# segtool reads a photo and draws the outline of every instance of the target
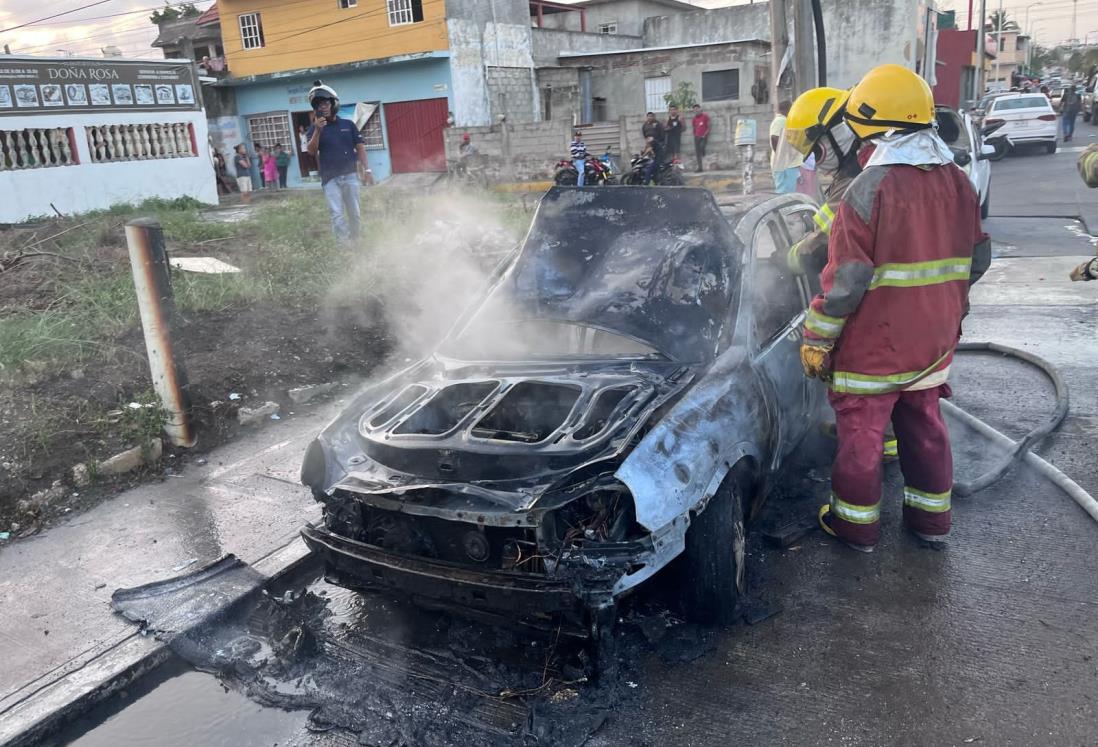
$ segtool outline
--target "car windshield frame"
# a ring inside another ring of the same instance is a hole
[[[577,323],[620,335],[650,347],[668,360],[691,364],[712,361],[726,342],[738,311],[744,246],[720,211],[710,191],[697,188],[621,187],[611,189],[553,187],[543,196],[522,246],[480,303],[459,320],[441,346],[447,356],[462,357],[455,344],[471,328],[488,320],[553,321]]]
[[[476,349],[463,341],[463,337],[475,329],[475,321],[464,327],[460,333],[447,338],[438,349],[438,354],[449,359],[466,362],[492,361],[496,362],[543,361],[635,360],[669,360],[667,356],[643,340],[603,326],[578,321],[529,318],[522,319],[487,320],[487,327],[515,326],[532,323],[575,327],[609,335],[648,348],[649,352],[606,352],[600,353],[564,352],[542,353],[528,348],[514,353],[516,357],[497,352],[489,354],[471,354],[467,351]]]

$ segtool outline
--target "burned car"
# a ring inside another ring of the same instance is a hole
[[[434,354],[362,392],[309,446],[301,477],[324,507],[323,520],[302,530],[303,537],[336,583],[357,588],[388,588],[428,603],[521,619],[558,619],[590,632],[611,616],[618,600],[680,556],[688,608],[701,619],[728,620],[744,585],[744,516],[779,465],[812,426],[822,391],[801,373],[798,350],[810,288],[786,270],[781,255],[810,229],[814,204],[800,195],[769,196],[722,208],[706,189],[625,187],[611,189],[553,188],[543,196],[524,242],[496,271],[481,301],[464,313]]]

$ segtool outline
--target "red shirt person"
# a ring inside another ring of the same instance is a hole
[[[710,117],[704,112],[699,104],[695,104],[693,108],[693,116],[691,121],[694,140],[695,152],[697,163],[697,171],[702,172],[707,140],[710,132]]]

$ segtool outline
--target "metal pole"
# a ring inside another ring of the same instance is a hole
[[[771,39],[771,69],[772,87],[771,104],[775,112],[780,99],[779,91],[781,66],[788,44],[788,35],[785,0],[770,0],[769,8]]]
[[[968,4],[967,25],[967,30],[971,31],[973,28],[972,19],[973,21],[973,0],[969,0]]]
[[[149,361],[152,383],[167,417],[164,429],[170,441],[177,446],[189,447],[195,444],[196,438],[189,422],[190,406],[186,373],[174,350],[171,335],[174,322],[174,302],[170,283],[169,266],[162,228],[155,219],[141,218],[127,222],[125,230],[134,283]]]
[[[996,23],[997,30],[996,49],[996,55],[994,68],[995,82],[998,83],[999,77],[999,66],[1002,55],[1002,37],[1003,15],[1003,0],[999,0],[999,8]]]
[[[976,88],[973,99],[977,103],[983,96],[984,90],[984,71],[986,54],[985,29],[986,0],[980,0],[980,7],[979,22],[977,26],[976,41],[976,48],[978,65],[974,79]]]
[[[817,82],[815,50],[814,41],[814,26],[810,0],[794,0],[793,10],[794,14],[794,85],[793,98],[807,90],[816,86]]]

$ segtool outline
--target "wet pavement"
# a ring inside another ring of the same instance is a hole
[[[882,544],[872,556],[855,553],[814,532],[784,551],[764,545],[756,530],[751,539],[751,593],[780,613],[755,625],[702,632],[674,621],[654,642],[638,634],[654,618],[667,627],[657,599],[643,596],[624,613],[618,635],[620,663],[607,720],[588,745],[907,744],[1077,745],[1098,743],[1098,614],[1098,580],[1091,570],[1098,553],[1098,526],[1067,497],[1029,470],[1017,469],[980,495],[954,499],[955,530],[945,549],[930,550],[900,530],[899,471],[888,466]],[[3,668],[0,719],[13,691],[26,693],[48,667],[60,667],[88,641],[102,644],[133,629],[105,609],[111,589],[173,575],[172,569],[196,556],[206,562],[228,549],[276,545],[290,536],[313,502],[290,488],[305,435],[285,431],[285,438],[266,431],[251,444],[239,443],[222,465],[185,479],[175,497],[142,489],[124,497],[129,506],[108,505],[28,543],[5,549],[0,654],[18,666]],[[1098,284],[1070,284],[1064,274],[1075,258],[1093,255],[1090,239],[1070,220],[1006,216],[989,220],[997,257],[965,323],[965,340],[992,340],[1038,353],[1060,367],[1072,393],[1072,411],[1063,428],[1036,450],[1091,492],[1098,492],[1094,455],[1098,434],[1098,357],[1093,333]],[[185,693],[193,729],[235,708],[243,725],[281,744],[339,745],[357,742],[343,731],[312,733],[305,712],[263,711],[234,692],[217,695],[210,675],[176,671],[141,696],[111,703],[83,739],[141,734]],[[330,599],[326,629],[363,641],[382,634],[414,651],[450,652],[466,663],[487,655],[474,642],[509,640],[497,631],[411,608],[378,595],[356,595],[307,576],[282,582]],[[956,402],[1014,438],[1045,419],[1054,406],[1051,388],[1038,372],[985,354],[959,358],[952,376]],[[808,512],[824,498],[826,481],[807,471],[785,487],[785,501],[771,501],[768,518]],[[997,456],[981,439],[959,426],[952,428],[960,477]],[[33,564],[65,557],[65,547],[92,536],[104,540],[68,566],[68,577]],[[198,542],[140,549],[157,527],[186,530]],[[508,664],[511,673],[534,677],[552,642],[531,638],[540,655]],[[1010,159],[993,167],[994,199],[1012,200],[1000,170]],[[29,598],[17,580],[27,574],[41,583],[42,598]],[[395,679],[393,689],[412,689],[413,680]],[[143,564],[136,568],[121,557],[136,552]],[[50,599],[70,599],[72,609],[60,610]],[[193,731],[191,743],[208,743]],[[204,496],[196,505],[182,496]],[[598,693],[578,687],[580,697]]]

